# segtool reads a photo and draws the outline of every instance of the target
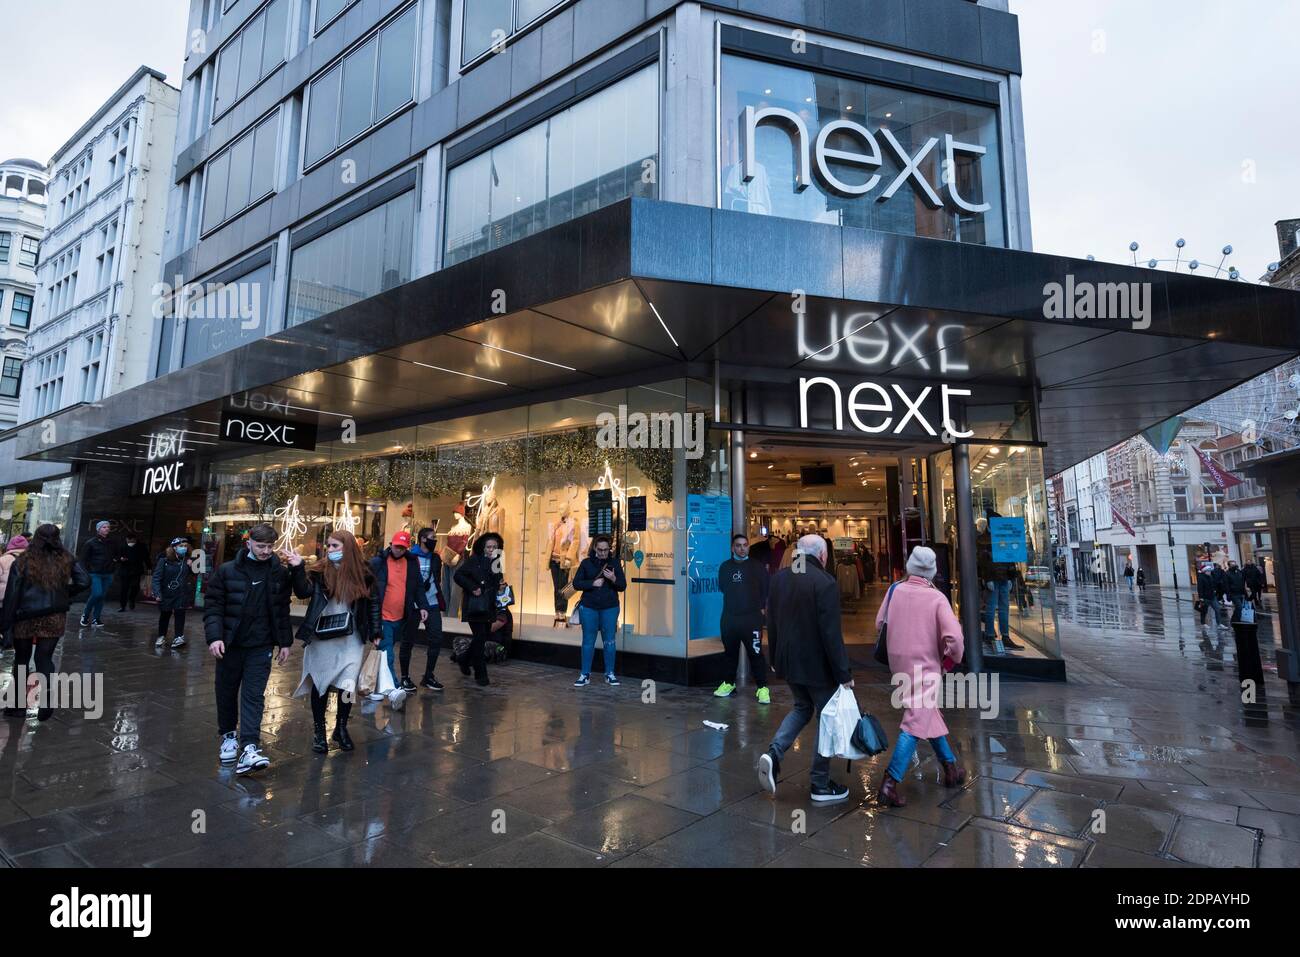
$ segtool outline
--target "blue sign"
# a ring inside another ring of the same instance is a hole
[[[988,519],[992,545],[992,561],[1000,563],[1024,563],[1028,561],[1027,549],[1026,526],[1024,517],[996,517]]]
[[[719,566],[730,557],[731,515],[731,498],[726,496],[689,494],[687,504],[687,530],[689,605],[689,635],[691,639],[720,637],[720,621],[723,603],[717,584]]]

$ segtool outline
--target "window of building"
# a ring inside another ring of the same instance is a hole
[[[24,235],[21,240],[20,251],[18,261],[19,265],[34,269],[38,265],[40,245],[38,239]]]
[[[9,262],[12,239],[12,234],[5,232],[0,232],[0,264],[6,264]]]
[[[80,402],[91,402],[97,398],[103,349],[104,333],[100,331],[87,336],[83,340],[84,357],[81,369],[81,389]]]
[[[113,280],[113,272],[118,229],[118,222],[115,220],[101,229],[101,252],[97,259],[96,274],[97,278],[96,289],[101,290],[110,284]]]
[[[1182,518],[1189,516],[1190,510],[1189,488],[1184,485],[1176,485],[1172,487],[1174,507],[1177,517]]]
[[[132,124],[129,118],[112,132],[112,154],[109,160],[109,173],[108,180],[110,185],[126,174],[129,136]]]
[[[1202,485],[1206,517],[1211,518],[1222,518],[1224,493],[1211,481]]]
[[[14,293],[10,317],[10,325],[19,328],[26,329],[30,327],[30,321],[33,302],[33,297],[29,295],[20,293]]]
[[[203,210],[203,232],[207,233],[272,193],[275,188],[275,167],[280,111],[277,110],[207,163],[205,175],[205,190]]]
[[[239,269],[230,270],[234,275],[225,275],[196,284],[197,294],[183,306],[186,317],[181,365],[188,366],[264,336],[268,332],[273,276],[273,261],[267,261],[259,267],[239,274]]]
[[[290,266],[288,310],[286,325],[300,324],[410,281],[415,227],[415,191],[409,191],[300,246],[293,251]]]
[[[414,99],[417,10],[412,6],[361,43],[311,83],[308,97],[304,152],[304,167],[310,167],[332,152],[389,117]]]
[[[54,353],[48,354],[37,361],[36,416],[46,415],[62,407],[62,392],[67,352],[66,347]]]
[[[1001,247],[1006,243],[1002,195],[1002,165],[996,107],[729,54],[723,56],[720,98],[720,201],[723,209]],[[779,109],[800,119],[802,131],[779,115],[759,121],[758,110]],[[797,184],[796,155],[810,160],[805,187]],[[752,168],[746,162],[746,141],[753,117]],[[835,151],[872,160],[848,162]],[[914,158],[916,174],[901,179]],[[845,124],[831,129],[823,142],[820,135],[833,123]],[[949,142],[952,146],[952,171],[947,170]],[[899,151],[910,157],[905,165]]]
[[[316,5],[314,22],[315,26],[314,33],[318,33],[340,16],[345,10],[354,4],[357,0],[316,0]]]
[[[4,357],[2,373],[0,371],[0,397],[11,398],[17,398],[20,392],[22,363],[20,359],[13,357]]]
[[[656,177],[646,174],[658,160],[658,66],[649,66],[452,169],[447,176],[446,262],[451,265],[632,196],[654,197]]]
[[[227,43],[218,54],[213,113],[214,120],[226,111],[284,62],[286,56],[288,0],[272,0],[269,4],[247,21],[236,36]]]
[[[547,13],[562,5],[568,0],[463,0],[462,37],[462,65],[467,65],[491,51],[495,45],[499,49],[517,33],[525,29]]]

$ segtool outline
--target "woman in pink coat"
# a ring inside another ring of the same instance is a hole
[[[966,781],[966,773],[957,760],[946,738],[948,730],[939,708],[945,670],[961,661],[965,646],[961,627],[945,595],[932,584],[937,569],[935,552],[926,546],[915,547],[905,566],[910,577],[892,586],[876,618],[877,630],[887,621],[887,644],[891,671],[895,677],[894,703],[905,709],[898,739],[877,796],[880,804],[901,807],[906,803],[898,789],[921,737],[929,740],[942,766],[944,785],[955,788]]]

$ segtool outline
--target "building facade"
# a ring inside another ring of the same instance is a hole
[[[27,338],[31,329],[36,283],[36,271],[40,256],[40,241],[43,234],[46,208],[46,178],[44,166],[32,160],[18,158],[0,162],[0,353],[3,357],[3,368],[0,372],[0,433],[18,423],[18,405]]]
[[[983,555],[1035,577],[1052,560],[1045,475],[1089,459],[1141,427],[1119,382],[1193,357],[1249,375],[1293,357],[1297,297],[1278,293],[1257,304],[1272,320],[1235,326],[1223,291],[1191,276],[1162,276],[1150,333],[1113,313],[1058,319],[1044,306],[1045,282],[1128,283],[1129,268],[1031,254],[1016,19],[1001,1],[902,0],[874,5],[718,0],[193,0],[172,170],[162,277],[172,294],[154,316],[153,380],[101,404],[56,414],[57,444],[23,430],[25,458],[70,461],[92,476],[81,514],[113,514],[157,543],[182,530],[202,539],[214,562],[233,555],[249,522],[273,519],[285,545],[314,556],[329,528],[349,527],[375,549],[397,531],[436,527],[449,565],[487,531],[504,534],[522,652],[547,661],[576,657],[568,574],[594,534],[607,530],[630,572],[618,639],[632,670],[682,680],[712,680],[720,658],[716,569],[733,528],[817,528],[872,552],[890,575],[915,542],[934,544],[969,635],[980,633]],[[1050,589],[1013,602],[1011,626],[1027,649],[1006,656],[971,641],[974,665],[1063,677]],[[1213,393],[1196,384],[1147,397],[1145,414],[1171,416]],[[768,473],[786,483],[778,498],[765,487]]]

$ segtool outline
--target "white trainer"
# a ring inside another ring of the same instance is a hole
[[[177,635],[171,643],[171,649],[178,649],[182,647],[186,644],[186,640],[183,635]]]
[[[250,743],[245,745],[239,757],[236,773],[241,775],[256,770],[261,770],[270,766],[270,761],[260,750],[256,745]]]
[[[221,763],[226,764],[235,762],[238,755],[238,745],[235,733],[231,732],[223,736],[220,745],[220,750],[219,755]]]
[[[160,635],[155,642],[155,647],[163,647],[166,642],[166,638],[165,635]]]

